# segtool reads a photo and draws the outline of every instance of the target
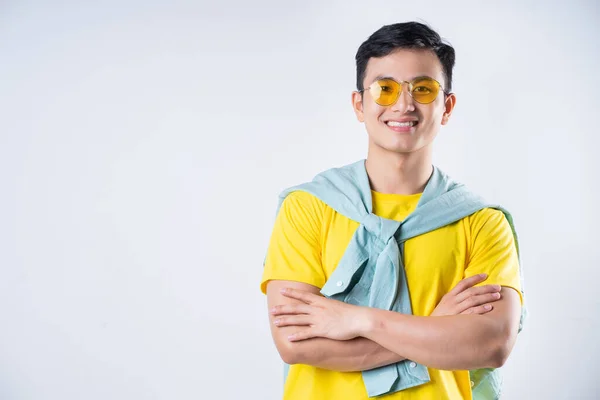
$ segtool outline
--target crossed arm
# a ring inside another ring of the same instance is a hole
[[[515,343],[520,315],[520,299],[515,290],[494,285],[471,287],[484,280],[484,276],[475,276],[462,281],[444,297],[430,318],[413,316],[366,307],[355,306],[320,296],[318,288],[302,283],[287,281],[270,281],[267,288],[272,333],[277,348],[283,360],[290,364],[300,363],[338,371],[358,371],[371,369],[400,361],[407,358],[433,368],[450,370],[457,369],[494,368],[503,365]]]
[[[305,329],[306,326],[283,325],[278,327],[274,322],[283,318],[270,312],[271,331],[277,349],[284,362],[291,364],[306,364],[326,369],[345,372],[368,370],[400,361],[405,358],[390,351],[373,341],[362,337],[358,337],[350,340],[335,340],[324,337],[315,337],[310,339],[298,341],[290,341],[288,337]],[[317,287],[303,283],[288,281],[270,281],[267,287],[267,296],[269,309],[273,310],[276,306],[287,305],[302,305],[301,301],[286,297],[281,293],[281,289],[290,288],[301,290],[318,295],[319,291]]]

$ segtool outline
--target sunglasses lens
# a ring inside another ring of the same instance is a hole
[[[375,102],[380,105],[384,106],[388,106],[392,104],[397,100],[400,90],[400,85],[396,82],[392,80],[387,79],[383,79],[375,82],[370,86],[370,92]]]
[[[429,104],[435,100],[440,90],[440,87],[438,82],[432,79],[425,78],[423,79],[418,79],[412,83],[412,91],[411,93],[414,100],[422,104]]]

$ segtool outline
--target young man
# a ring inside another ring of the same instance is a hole
[[[502,367],[513,347],[520,325],[522,298],[517,248],[509,214],[500,208],[492,208],[432,165],[432,146],[441,126],[448,123],[457,100],[451,89],[454,49],[443,42],[438,34],[423,24],[412,22],[383,26],[361,45],[356,55],[358,90],[351,95],[356,118],[365,125],[369,138],[367,160],[321,174],[311,183],[283,192],[265,263],[261,289],[267,294],[272,334],[281,358],[291,366],[285,378],[284,399],[366,399],[372,397],[391,399],[448,399],[493,398],[499,396],[497,377],[489,368]]]

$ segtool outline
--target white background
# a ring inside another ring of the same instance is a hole
[[[600,276],[598,123],[600,103],[600,10],[597,1],[410,2],[390,1],[280,1],[166,2],[146,1],[79,2],[3,1],[0,9],[0,399],[278,399],[281,392],[281,363],[270,338],[264,297],[259,290],[262,266],[280,190],[311,179],[320,170],[349,163],[366,156],[366,133],[353,114],[349,98],[355,84],[354,55],[359,45],[383,24],[416,19],[428,23],[455,46],[457,53],[454,86],[458,99],[456,113],[437,141],[435,163],[455,178],[512,211],[521,237],[530,317],[505,370],[504,399],[599,399],[598,369],[600,317],[597,283]]]

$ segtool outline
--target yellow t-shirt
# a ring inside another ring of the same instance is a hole
[[[500,210],[485,209],[452,224],[408,240],[405,244],[404,261],[413,314],[419,316],[429,316],[443,297],[464,277],[486,272],[490,277],[482,284],[497,284],[513,288],[520,293],[520,287],[518,258],[510,225]],[[288,280],[306,283],[321,288],[335,269],[359,224],[338,213],[314,196],[305,192],[297,191],[290,194],[284,201],[276,219],[266,259],[261,288],[264,294],[269,280]],[[284,389],[284,400],[359,400],[369,399],[360,372],[337,372],[306,365],[291,365]],[[428,368],[431,380],[426,384],[376,398],[389,400],[472,399],[468,371],[447,371]],[[372,191],[373,212],[380,217],[402,221],[415,209],[422,194],[408,195],[384,194]]]

